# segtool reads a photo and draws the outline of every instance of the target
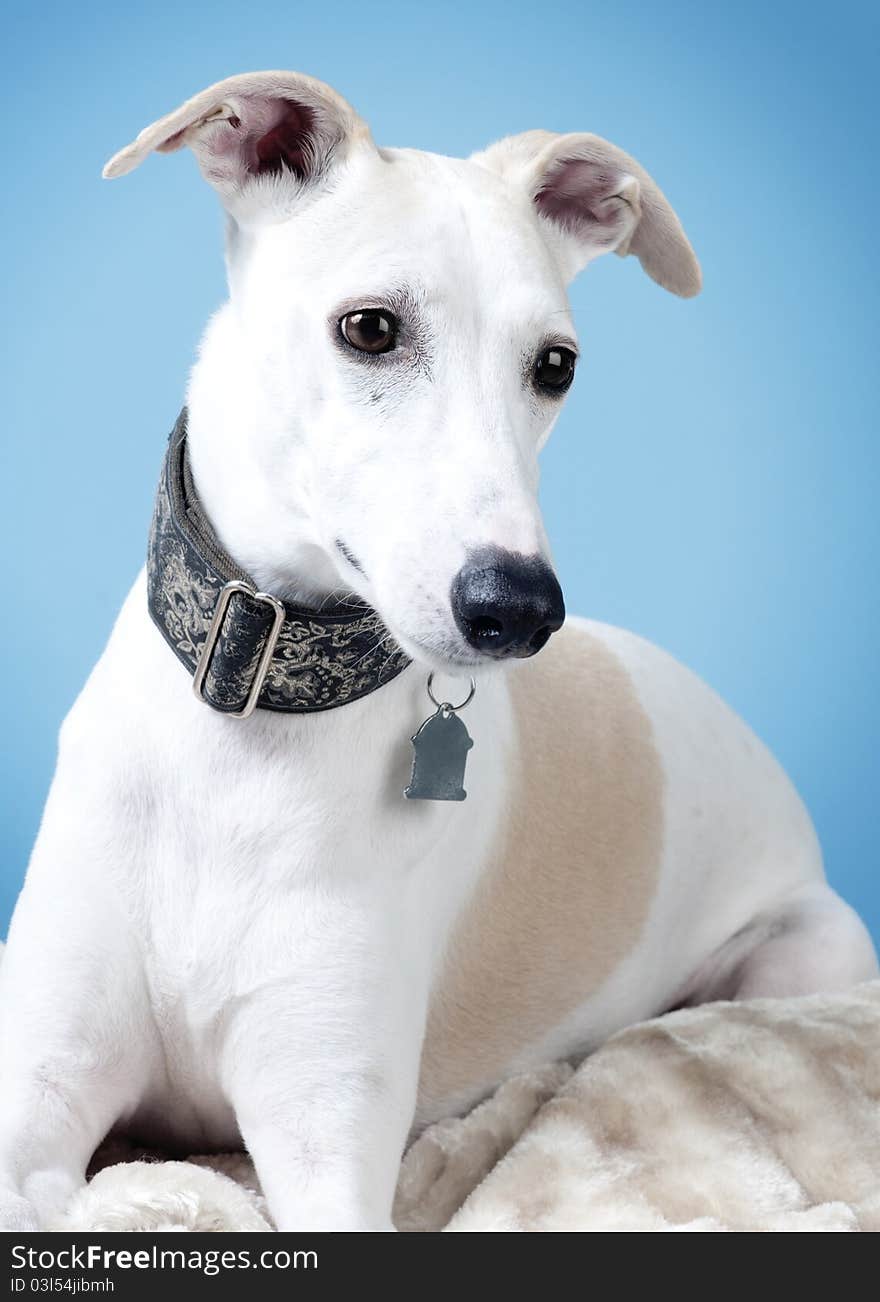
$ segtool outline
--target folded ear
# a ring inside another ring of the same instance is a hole
[[[565,276],[570,278],[601,253],[635,254],[648,275],[665,288],[685,298],[697,294],[701,287],[700,266],[676,215],[657,185],[636,161],[614,145],[594,135],[583,133],[560,135],[539,130],[503,139],[471,160],[526,187],[551,242],[561,260]]]
[[[153,151],[170,152],[188,144],[194,151],[203,174],[235,217],[250,217],[268,205],[286,207],[306,186],[322,179],[331,164],[358,143],[373,148],[369,129],[348,103],[330,87],[306,75],[290,72],[259,72],[235,76],[214,84],[140,132],[134,141],[111,158],[103,170],[104,178],[114,178],[135,169]]]

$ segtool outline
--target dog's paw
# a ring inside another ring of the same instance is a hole
[[[188,1163],[175,1161],[155,1162],[133,1161],[103,1168],[74,1196],[62,1217],[49,1227],[53,1230],[78,1233],[117,1232],[267,1232],[272,1228],[259,1210],[256,1196],[218,1172]]]
[[[39,1218],[33,1205],[21,1196],[11,1191],[0,1189],[0,1232],[9,1233],[25,1233],[36,1232],[40,1230]]]

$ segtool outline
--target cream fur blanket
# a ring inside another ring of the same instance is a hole
[[[616,1036],[577,1069],[559,1063],[512,1079],[468,1116],[433,1125],[412,1145],[403,1161],[394,1216],[404,1231],[851,1231],[880,1229],[880,993],[879,980],[838,995],[703,1006],[644,1023]],[[55,1228],[68,1231],[271,1230],[250,1162],[241,1154],[158,1162],[114,1143],[101,1150],[97,1172]]]

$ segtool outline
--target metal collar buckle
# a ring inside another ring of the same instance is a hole
[[[229,717],[246,718],[256,709],[260,693],[267,674],[285,617],[285,607],[279,600],[267,593],[255,591],[250,585],[241,581],[234,580],[227,583],[220,591],[210,626],[199,656],[193,680],[193,690],[197,698],[210,705],[204,693],[204,687],[213,654],[220,636],[225,616],[233,596],[239,593],[246,595],[254,601],[268,605],[273,610],[273,622],[261,653],[250,691],[240,711],[226,711]]]

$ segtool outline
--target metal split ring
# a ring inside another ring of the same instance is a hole
[[[438,701],[432,690],[434,675],[433,670],[428,676],[426,688],[429,698],[434,705],[439,709],[449,710],[455,712],[461,710],[468,705],[475,695],[476,687],[475,679],[471,676],[470,679],[470,688],[467,696],[460,704],[454,705],[446,701]]]

